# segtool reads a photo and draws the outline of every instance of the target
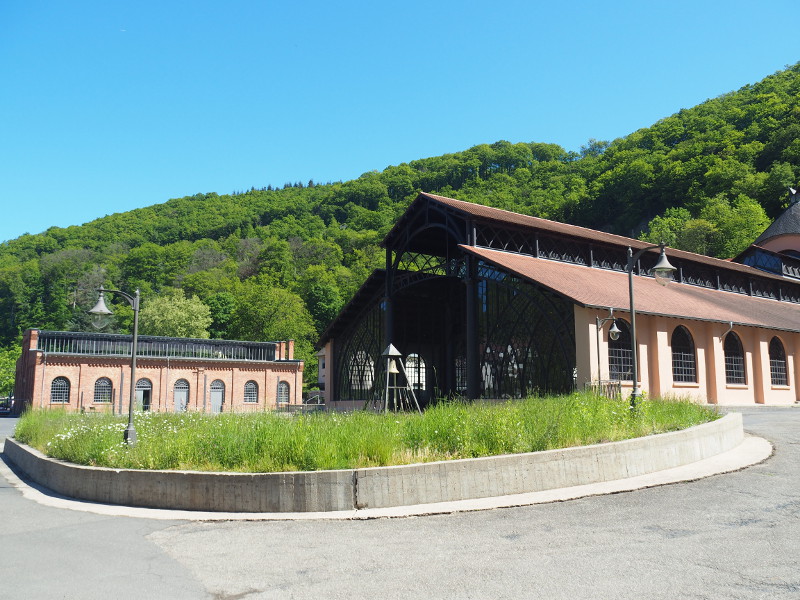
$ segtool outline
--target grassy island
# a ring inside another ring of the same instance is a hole
[[[31,410],[22,415],[14,437],[52,457],[86,465],[116,468],[251,472],[264,472],[358,468],[528,452],[608,442],[682,429],[719,418],[717,412],[685,400],[645,400],[632,412],[627,400],[611,400],[580,392],[569,396],[537,398],[499,403],[441,402],[420,414],[410,413],[375,414],[366,412],[297,415],[290,418],[275,413],[206,415],[202,414],[139,413],[134,417],[139,439],[136,447],[127,447],[121,440],[127,419],[113,415],[68,413],[56,410]]]

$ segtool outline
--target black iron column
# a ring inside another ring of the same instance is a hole
[[[480,395],[480,373],[478,328],[477,275],[477,266],[475,257],[468,255],[466,259],[466,340],[467,384],[466,394],[469,399],[477,399]]]
[[[394,342],[393,296],[393,287],[394,272],[391,249],[387,246],[386,251],[386,275],[384,300],[384,331],[385,335],[384,344],[384,348],[388,348],[388,346]]]
[[[454,322],[453,311],[451,307],[453,299],[448,288],[448,301],[444,309],[445,317],[444,336],[442,340],[444,348],[444,361],[441,365],[442,356],[439,357],[440,363],[440,370],[444,375],[444,391],[447,396],[452,395],[456,390],[456,377],[455,373],[456,367],[455,345],[456,341],[452,334],[454,330]]]

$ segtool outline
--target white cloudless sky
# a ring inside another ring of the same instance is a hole
[[[318,183],[356,178],[364,172],[497,141],[554,143],[576,151],[591,138],[613,140],[680,110],[754,82],[800,60],[797,26],[800,7],[798,0],[704,0],[575,2],[511,1],[331,1],[79,0],[5,0],[0,3],[0,242],[47,229],[84,223],[103,216],[198,193],[235,191],[313,179]]]

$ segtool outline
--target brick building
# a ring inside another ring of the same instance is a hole
[[[138,336],[136,402],[138,410],[161,412],[201,412],[205,413],[266,411],[302,402],[303,361],[294,360],[294,341],[258,342]],[[129,335],[29,330],[24,333],[22,355],[16,366],[15,396],[18,410],[25,405],[37,408],[59,407],[74,411],[104,411],[119,414],[127,412],[130,389],[131,339]]]

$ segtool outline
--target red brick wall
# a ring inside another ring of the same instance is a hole
[[[139,358],[137,362],[136,379],[149,379],[152,385],[150,408],[156,412],[172,412],[174,408],[174,385],[180,379],[185,379],[189,384],[188,412],[211,412],[210,394],[212,381],[219,379],[225,384],[223,412],[245,412],[275,410],[278,383],[284,381],[289,384],[290,403],[301,403],[303,362],[261,362],[170,359],[169,361]],[[15,397],[34,407],[61,407],[71,410],[127,412],[130,390],[130,360],[124,357],[80,356],[53,354],[45,355],[40,351],[31,351],[38,331],[26,332],[23,344],[23,354],[17,365]],[[51,403],[51,384],[56,377],[66,377],[70,383],[69,403]],[[113,392],[111,403],[94,402],[94,384],[102,376],[111,379]],[[258,402],[244,403],[244,385],[249,380],[255,381],[258,387]],[[288,349],[290,354],[293,349],[291,344]]]

